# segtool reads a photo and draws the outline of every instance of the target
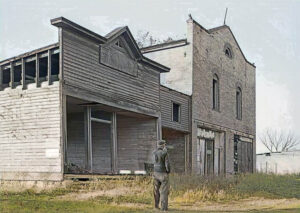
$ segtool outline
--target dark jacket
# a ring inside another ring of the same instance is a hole
[[[154,154],[154,172],[169,173],[170,173],[170,166],[169,159],[167,151],[167,149],[158,148],[153,154]]]

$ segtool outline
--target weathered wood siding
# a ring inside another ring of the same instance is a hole
[[[67,146],[67,160],[68,164],[72,164],[77,166],[77,167],[81,169],[81,170],[77,172],[83,171],[88,169],[87,160],[87,143],[85,138],[84,119],[84,113],[82,112],[76,112],[74,113],[68,113],[67,118],[67,135],[68,139]]]
[[[96,122],[92,122],[92,146],[93,168],[93,173],[107,174],[112,173],[112,152],[111,129],[111,125],[109,124],[100,123]]]
[[[163,129],[162,132],[162,138],[167,141],[166,142],[168,147],[168,151],[170,162],[171,168],[171,172],[180,173],[184,173],[185,171],[185,134],[181,132],[168,129]]]
[[[33,85],[29,85],[29,89],[23,90],[19,87],[15,89],[8,88],[0,92],[0,179],[13,180],[62,180],[61,142],[61,126],[60,91],[58,82],[56,82],[50,86],[44,85],[40,88],[37,88]]]
[[[131,75],[125,72],[114,69],[104,65],[99,62],[99,43],[90,40],[82,36],[64,29],[62,33],[63,65],[64,84],[70,89],[71,88],[83,96],[84,98],[85,93],[87,97],[92,95],[100,99],[94,101],[104,100],[109,102],[118,104],[118,107],[131,107],[132,109],[140,107],[151,110],[155,112],[159,110],[159,72],[138,64],[137,76]]]
[[[144,170],[144,163],[153,163],[152,154],[156,147],[157,135],[156,123],[156,119],[150,118],[139,118],[117,115],[117,143],[118,151],[117,164],[118,170],[124,169],[127,170]]]
[[[164,127],[171,128],[177,130],[189,132],[190,118],[190,96],[181,93],[163,86],[161,86],[160,89],[160,100],[161,114],[161,118],[162,126]],[[181,116],[180,122],[176,122],[172,121],[172,111],[173,103],[176,103],[180,105],[180,118]]]

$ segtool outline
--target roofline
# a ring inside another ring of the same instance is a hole
[[[63,17],[59,17],[50,20],[51,24],[57,27],[63,27],[72,30],[76,32],[85,34],[86,35],[92,39],[97,41],[101,43],[105,43],[107,40],[106,38],[90,30],[75,23]]]
[[[90,38],[100,43],[105,43],[119,36],[124,32],[128,32],[130,38],[133,43],[135,48],[139,55],[138,61],[140,61],[149,65],[157,69],[161,72],[169,72],[170,68],[149,59],[142,54],[141,51],[137,45],[134,38],[131,33],[128,27],[127,26],[122,28],[114,34],[110,35],[110,37],[106,38],[98,34],[79,25],[63,17],[59,17],[57,18],[51,19],[51,24],[57,27],[61,27],[69,29],[89,37]]]
[[[160,84],[160,87],[163,87],[169,90],[179,93],[181,95],[186,96],[190,98],[192,96],[187,94],[186,94],[175,89],[170,88],[170,87]]]
[[[57,42],[58,43],[51,44],[34,50],[26,52],[10,58],[2,60],[1,62],[0,60],[0,64],[1,66],[11,62],[14,61],[20,60],[22,58],[37,54],[38,53],[46,51],[50,49],[52,49],[58,47],[59,47],[59,43]]]
[[[209,34],[213,33],[219,30],[224,28],[228,28],[234,39],[237,44],[238,47],[240,51],[241,52],[244,59],[247,63],[255,68],[257,67],[254,64],[254,63],[249,62],[245,56],[236,39],[232,31],[228,25],[224,25],[217,27],[209,29],[207,29],[205,28],[196,21],[193,19],[192,18],[193,23],[194,23],[200,27],[202,29]]]
[[[168,49],[173,48],[184,46],[190,44],[187,41],[187,39],[179,39],[181,40],[176,40],[168,42],[158,44],[145,47],[141,48],[141,51],[144,55],[144,53],[148,53],[156,51]]]

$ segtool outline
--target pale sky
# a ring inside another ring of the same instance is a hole
[[[300,43],[300,0],[250,0],[246,1],[236,0],[229,1],[221,0],[204,1],[200,0],[120,0],[96,0],[53,0],[49,1],[43,0],[0,0],[0,60],[4,59],[56,42],[58,38],[57,28],[50,24],[50,19],[60,16],[63,16],[99,34],[104,35],[116,27],[127,25],[135,36],[139,30],[150,31],[155,37],[164,38],[170,36],[174,38],[184,38],[186,33],[186,21],[190,12],[194,19],[206,28],[210,28],[222,25],[226,6],[229,7],[226,24],[230,26],[246,57],[250,62],[254,62],[257,67],[257,134],[267,128],[283,129],[286,131],[291,130],[300,136]],[[257,152],[266,151],[258,140],[257,145]]]

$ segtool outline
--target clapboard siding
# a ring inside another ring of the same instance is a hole
[[[68,139],[67,144],[67,163],[75,165],[82,170],[78,171],[79,172],[85,171],[88,169],[87,160],[87,143],[85,138],[84,119],[84,113],[82,112],[78,112],[74,113],[68,113],[67,118],[67,129],[68,133],[67,135]],[[71,171],[75,173],[77,171]]]
[[[185,171],[185,134],[181,132],[163,128],[162,131],[162,138],[167,141],[165,142],[167,143],[169,156],[171,168],[171,172],[178,173],[184,173]]]
[[[150,118],[151,119],[129,117],[120,115],[117,115],[117,137],[118,157],[117,165],[119,170],[123,169],[128,170],[144,170],[144,163],[152,163],[152,154],[156,146],[157,136],[156,123],[156,119]]]
[[[99,62],[99,44],[82,36],[64,29],[62,33],[63,57],[63,68],[64,82],[66,85],[81,89],[81,92],[89,94],[90,93],[96,94],[98,96],[119,104],[131,104],[148,108],[149,109],[157,111],[159,110],[159,72],[146,67],[139,64],[137,77],[111,68],[104,65]]]
[[[186,95],[183,94],[176,91],[163,86],[161,86],[160,89],[160,98],[161,118],[162,126],[165,127],[188,132],[189,131],[190,119],[190,96]],[[174,102],[181,105],[180,106],[180,110],[181,116],[180,122],[173,122],[172,119],[172,103]]]
[[[40,88],[30,87],[26,90],[23,90],[19,87],[15,89],[8,88],[0,92],[0,179],[25,180],[62,180],[61,155],[61,150],[60,146],[61,134],[60,91],[58,82],[55,82],[52,86],[44,85]]]

